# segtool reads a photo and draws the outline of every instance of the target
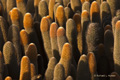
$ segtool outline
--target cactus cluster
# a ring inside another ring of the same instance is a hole
[[[0,80],[120,80],[120,0],[0,0]]]

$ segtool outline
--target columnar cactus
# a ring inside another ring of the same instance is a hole
[[[73,17],[73,19],[75,22],[77,30],[77,46],[79,50],[79,51],[81,55],[83,50],[83,46],[82,41],[83,43],[82,38],[82,32],[81,21],[81,17],[79,13],[75,13]]]
[[[50,26],[50,38],[52,51],[53,56],[57,59],[58,62],[60,58],[58,45],[57,42],[57,33],[58,25],[57,24],[53,22]]]
[[[3,41],[6,42],[7,42],[8,38],[7,36],[8,34],[8,27],[6,23],[7,23],[3,17],[1,15],[0,18],[0,26],[2,33],[3,37]]]
[[[65,7],[64,9],[65,13],[65,20],[69,20],[67,19],[72,18],[72,11],[69,7]]]
[[[53,80],[64,80],[65,78],[65,71],[63,65],[58,63],[55,67],[54,72],[54,76]]]
[[[23,18],[26,12],[27,12],[26,7],[26,5],[24,0],[16,0],[16,5],[17,7],[20,12],[20,23],[23,27]]]
[[[47,69],[46,70],[44,79],[47,80],[53,80],[53,79],[54,75],[53,77],[55,65],[57,64],[57,61],[55,57],[51,57],[53,58],[50,58]]]
[[[85,10],[81,13],[81,22],[82,34],[82,38],[83,44],[82,42],[83,46],[83,53],[87,54],[87,49],[86,38],[86,34],[88,26],[90,22],[89,12]]]
[[[23,56],[21,60],[20,73],[20,75],[19,80],[31,80],[31,76],[30,67],[30,61],[28,57],[27,56]]]
[[[59,62],[61,64],[62,64],[65,70],[65,77],[66,79],[68,75],[69,77],[71,70],[72,57],[73,53],[72,55],[72,47],[69,43],[65,43],[63,46],[61,58]]]
[[[90,52],[90,54],[89,52],[87,56],[88,60],[89,68],[91,76],[91,80],[98,80],[98,78],[94,76],[97,75],[97,65],[94,53]]]
[[[29,44],[29,37],[27,32],[23,29],[20,31],[20,37],[22,45],[24,49],[24,53],[25,53]]]
[[[40,44],[36,33],[33,26],[33,19],[31,14],[30,13],[26,13],[24,16],[24,21],[23,19],[24,27],[25,29],[28,34],[30,43],[34,43],[36,46],[39,54],[40,52]]]
[[[86,80],[90,80],[91,76],[90,78],[90,73],[89,68],[87,56],[83,54],[80,58],[78,62],[77,70],[77,74],[76,77],[77,75],[76,80],[81,80],[79,79]]]
[[[119,44],[120,34],[120,21],[119,19],[116,23],[114,37],[114,52],[113,52],[114,66],[115,72],[117,72],[120,76],[120,61],[119,63],[120,55],[119,57],[120,52],[119,49],[120,51],[119,46],[120,42]]]
[[[90,8],[90,18],[91,22],[95,22],[100,23],[100,8],[99,4],[95,1],[93,1]]]
[[[88,52],[94,52],[97,46],[101,43],[103,43],[104,38],[103,40],[104,36],[104,32],[103,27],[99,26],[99,24],[97,23],[90,23],[90,26],[89,24],[88,29],[86,35],[86,40],[87,44]]]
[[[20,14],[19,10],[15,7],[14,7],[11,12],[11,17],[10,15],[12,24],[15,24],[18,28],[20,31],[22,29],[22,25],[20,23]]]
[[[10,25],[11,25],[10,22],[11,24],[9,13],[12,9],[12,8],[16,6],[16,0],[7,0],[6,4],[7,8],[7,19]]]
[[[17,61],[17,57],[15,51],[15,47],[12,45],[14,44],[9,41],[8,41],[4,44],[3,49],[3,53],[5,65],[7,66],[9,74],[13,79],[18,79],[19,75],[19,69]],[[13,65],[14,65],[14,66],[13,67]]]
[[[117,2],[119,0],[107,0],[108,3],[110,7],[111,11],[112,17],[114,17],[117,9],[117,5],[118,7]]]
[[[105,53],[108,59],[110,70],[109,69],[110,73],[114,71],[114,67],[113,54],[114,40],[113,34],[111,30],[106,30],[104,34],[104,43],[105,49]]]
[[[40,28],[42,35],[42,37],[43,41],[46,54],[49,60],[53,55],[52,56],[51,44],[50,40],[49,31],[50,25],[48,19],[45,17],[43,17],[41,21]]]
[[[57,24],[58,22],[58,26],[62,26],[65,27],[65,14],[64,7],[61,5],[60,4],[57,8],[55,15],[55,20]]]
[[[9,28],[8,35],[8,40],[12,42],[15,48],[17,59],[18,64],[19,64],[22,56],[21,53],[22,55],[21,50],[20,39],[19,30],[17,26],[13,24],[13,26],[12,24]]]
[[[104,28],[105,26],[105,24],[111,23],[111,13],[109,4],[105,1],[101,3],[100,8],[100,13],[101,23]]]
[[[47,16],[49,11],[48,10],[48,6],[45,0],[42,0],[39,2],[38,9],[39,12],[38,12],[41,19],[45,16]]]
[[[54,20],[54,10],[55,0],[50,0],[49,3],[49,15],[51,18],[53,22]]]
[[[116,30],[115,26],[117,21],[120,20],[120,17],[118,16],[114,16],[116,17],[112,18],[112,31],[114,36],[115,32],[115,28]]]
[[[90,13],[90,2],[86,1],[82,4],[82,12],[85,10],[89,11],[87,12]]]
[[[73,53],[75,53],[73,55],[76,61],[77,62],[79,58],[80,54],[78,49],[77,46],[77,30],[75,22],[73,19],[68,19],[66,23],[66,36],[67,38],[69,43],[71,44]]]
[[[38,54],[36,46],[34,43],[30,43],[28,46],[27,50],[26,51],[25,55],[28,56],[29,59],[31,63],[33,63],[35,65],[36,73],[38,73],[37,70],[38,72],[38,67],[37,58],[37,54]]]
[[[3,12],[4,14],[3,15],[6,20],[7,18],[7,10],[6,12],[7,7],[6,4],[7,0],[1,0],[1,3],[3,7]]]
[[[61,3],[56,3],[54,6],[54,19],[56,16],[56,12],[57,8],[60,4]]]
[[[62,53],[63,44],[64,45],[67,41],[67,39],[65,33],[65,29],[63,27],[59,27],[57,31],[57,40],[59,51],[60,57]]]

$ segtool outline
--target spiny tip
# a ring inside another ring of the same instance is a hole
[[[84,17],[89,17],[89,12],[87,10],[83,10],[85,11],[82,11],[81,17],[86,18]]]
[[[30,13],[26,13],[24,16],[23,25],[24,23],[24,28],[32,28],[33,24],[33,19],[31,14]]]
[[[28,40],[29,40],[27,32],[23,29],[20,31],[20,37],[23,45],[28,45]]]
[[[99,4],[98,5],[97,1],[93,1],[91,5],[90,12],[91,17],[93,13],[99,13],[100,9]]]
[[[50,30],[49,29],[50,24],[49,23],[48,19],[45,17],[43,17],[41,21],[40,28],[42,33],[43,32]]]
[[[57,31],[57,35],[58,37],[66,35],[65,34],[65,29],[63,27],[59,27]]]
[[[58,26],[55,22],[51,24],[50,29],[50,37],[53,38],[57,36],[57,30]]]
[[[13,79],[9,76],[8,76],[4,79],[7,80],[11,80]]]
[[[63,46],[62,53],[61,57],[67,60],[71,59],[72,57],[72,48],[70,44],[69,43],[65,43]]]
[[[11,14],[11,20],[18,20],[19,18],[19,12],[17,8],[16,7],[12,9]]]

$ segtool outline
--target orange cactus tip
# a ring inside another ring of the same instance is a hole
[[[24,16],[24,19],[23,22],[25,30],[27,28],[32,28],[33,24],[33,19],[31,14],[30,13],[26,13]]]
[[[41,21],[40,28],[42,33],[43,32],[50,30],[49,29],[50,24],[49,23],[48,19],[45,17],[43,17]]]
[[[51,18],[49,15],[45,17],[48,19],[52,19]]]
[[[22,0],[16,0],[17,3],[22,2],[24,1]]]
[[[58,37],[66,35],[65,34],[65,29],[63,27],[59,27],[57,31],[57,35]]]
[[[91,52],[87,55],[88,59],[89,67],[91,74],[94,74],[96,70],[96,62],[94,53]]]
[[[9,76],[8,76],[4,79],[7,80],[11,80],[13,79]]]
[[[68,60],[72,58],[72,48],[70,44],[69,43],[65,43],[63,46],[61,58]]]
[[[23,45],[28,45],[29,42],[27,41],[29,40],[27,32],[23,29],[20,31],[20,35],[21,39]]]
[[[116,29],[120,29],[120,21],[119,19],[116,23]]]
[[[93,13],[99,13],[100,9],[99,4],[95,1],[93,1],[91,5],[90,11],[90,15],[91,17]]]
[[[50,37],[53,38],[57,36],[57,30],[58,26],[55,22],[51,24],[50,29]]]
[[[11,14],[11,20],[18,20],[19,18],[19,12],[17,8],[16,7],[12,9]]]
[[[81,15],[81,18],[84,18],[89,17],[89,12],[86,10],[84,10]]]
[[[27,67],[25,68],[29,67],[28,64],[30,65],[30,61],[28,57],[27,56],[23,56],[21,60],[21,68],[24,69],[24,67]],[[27,65],[28,66],[23,66],[26,65],[27,63]]]
[[[55,14],[56,18],[63,16],[61,19],[64,19],[64,12],[63,14],[64,10],[64,7],[61,5],[60,4],[57,8],[56,12],[56,16]]]

